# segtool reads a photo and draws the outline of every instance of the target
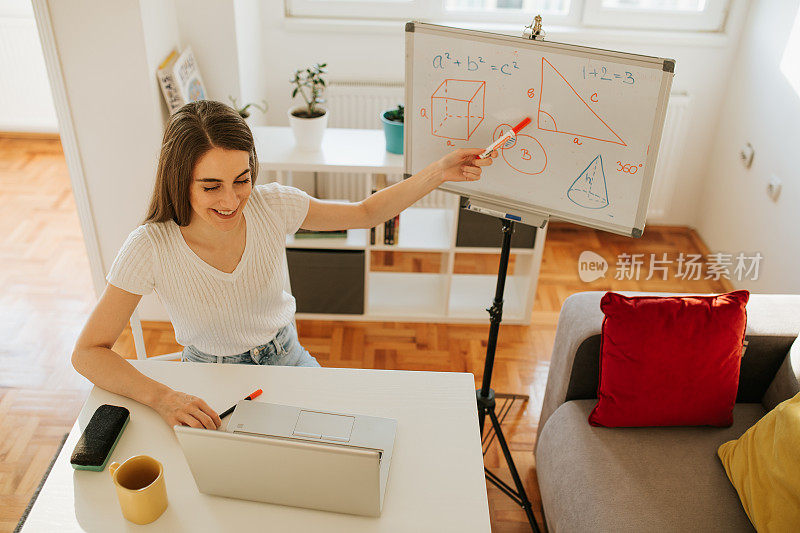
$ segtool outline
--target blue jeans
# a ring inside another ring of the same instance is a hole
[[[211,363],[289,366],[321,367],[317,361],[299,342],[294,325],[290,324],[278,331],[275,337],[265,344],[254,348],[241,354],[229,356],[218,356],[207,354],[190,345],[185,347],[182,353],[181,361]]]

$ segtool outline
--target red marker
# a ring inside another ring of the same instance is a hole
[[[252,400],[262,394],[262,389],[259,389],[252,393],[248,396],[243,399],[245,400]],[[220,418],[223,418],[233,412],[236,406],[234,405],[228,409],[220,415]]]
[[[481,159],[488,157],[495,149],[516,137],[516,134],[531,122],[531,118],[527,117],[509,131],[503,135],[496,141],[489,146],[478,158]]]

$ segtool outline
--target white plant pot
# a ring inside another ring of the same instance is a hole
[[[327,126],[328,116],[327,109],[323,116],[312,118],[298,118],[291,113],[308,107],[303,105],[292,108],[287,112],[292,130],[294,135],[297,147],[301,150],[306,151],[316,151],[320,150],[325,130]]]

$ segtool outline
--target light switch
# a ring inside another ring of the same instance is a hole
[[[754,155],[754,149],[750,143],[746,143],[739,149],[739,158],[746,169],[751,167]]]
[[[776,175],[771,175],[767,185],[767,194],[773,201],[777,201],[781,191],[782,187],[782,182]]]

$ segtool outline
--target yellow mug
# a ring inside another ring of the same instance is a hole
[[[168,505],[163,466],[158,460],[146,455],[138,455],[129,458],[121,464],[114,462],[109,465],[109,471],[116,488],[123,516],[131,522],[142,525],[155,521],[164,511]]]

